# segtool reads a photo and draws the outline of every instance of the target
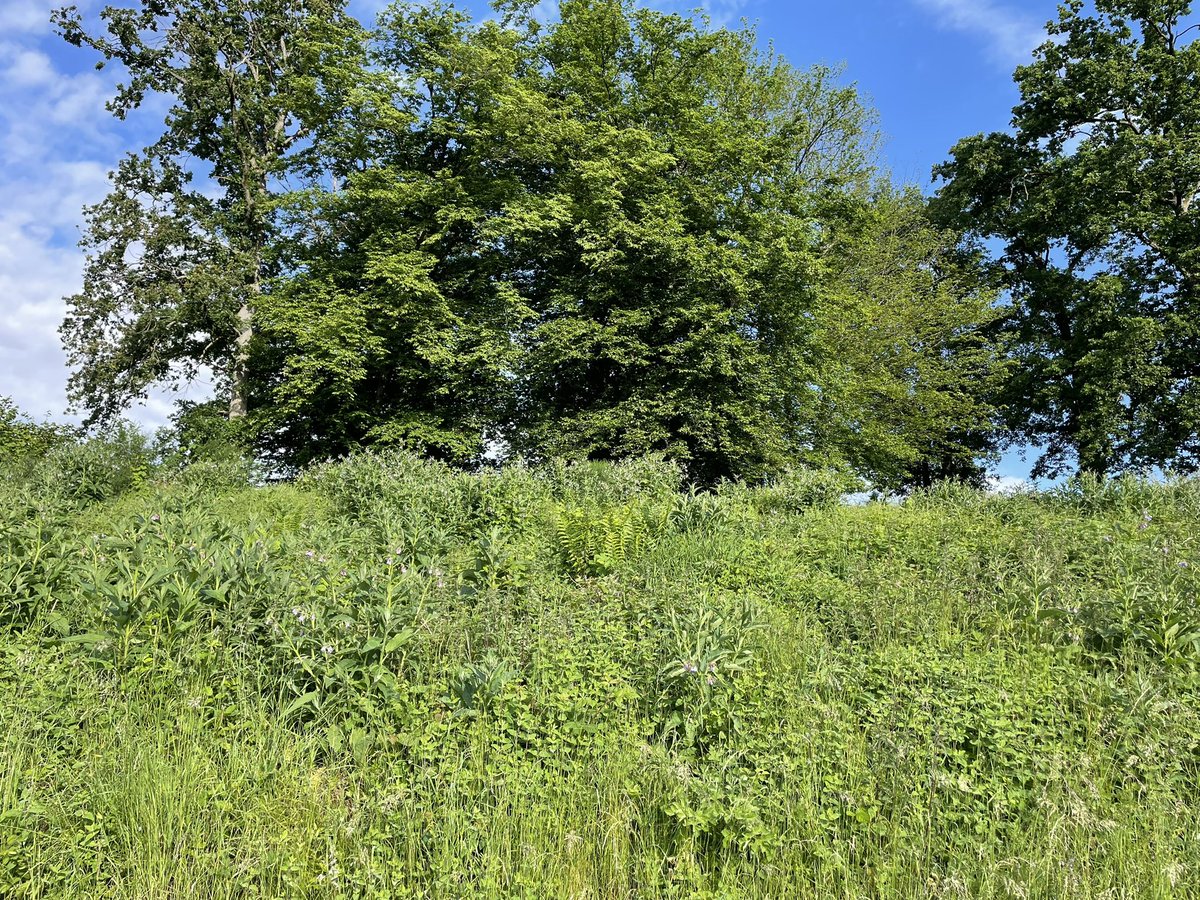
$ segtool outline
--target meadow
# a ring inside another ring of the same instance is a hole
[[[1200,894],[1200,581],[1200,482],[1079,479],[1047,493],[995,496],[948,485],[893,503],[842,503],[851,485],[837,473],[798,471],[767,486],[688,491],[675,467],[656,459],[465,474],[406,455],[362,455],[312,468],[293,482],[258,486],[240,463],[202,463],[168,472],[96,443],[59,450],[0,485],[0,896],[8,898],[671,898],[1182,897]]]

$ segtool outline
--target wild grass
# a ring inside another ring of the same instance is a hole
[[[894,504],[840,505],[844,482],[833,474],[799,473],[774,486],[685,492],[673,467],[654,461],[465,475],[405,456],[364,456],[313,470],[294,484],[251,488],[242,470],[213,467],[167,476],[90,448],[83,468],[64,453],[0,487],[0,893],[15,898],[766,897],[1188,897],[1200,892],[1200,608],[1200,484],[1080,481],[1048,494],[991,497],[949,486]],[[65,476],[103,478],[107,465],[123,465],[124,480],[77,488]]]

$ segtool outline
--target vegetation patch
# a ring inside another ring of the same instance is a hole
[[[43,490],[75,465],[53,452],[0,487],[0,628],[0,895],[15,897],[846,897],[1183,896],[1200,875],[1200,813],[1193,791],[1200,768],[1200,612],[1197,608],[1200,485],[1081,479],[1048,494],[995,497],[956,487],[916,494],[902,504],[830,502],[837,475],[798,472],[772,485],[680,493],[680,472],[662,461],[507,469],[474,476],[404,455],[364,455],[314,469],[296,484],[252,488],[221,464],[147,471],[113,491]],[[117,439],[90,447],[85,457],[137,472],[128,445]]]

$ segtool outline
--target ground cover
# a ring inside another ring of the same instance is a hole
[[[947,486],[897,503],[842,504],[840,476],[802,471],[766,488],[728,485],[711,495],[685,491],[674,468],[655,461],[465,475],[405,456],[363,456],[313,469],[294,483],[250,488],[237,465],[198,465],[171,475],[71,453],[0,486],[0,893],[2,897],[1188,897],[1200,881],[1200,735],[1199,484],[1079,481],[1048,494],[999,497]]]

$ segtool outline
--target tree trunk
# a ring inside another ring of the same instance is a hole
[[[246,393],[247,367],[249,356],[249,347],[253,334],[253,313],[248,299],[240,307],[237,317],[237,332],[235,340],[235,351],[231,375],[231,392],[228,415],[229,420],[244,418],[248,411],[248,401]],[[251,293],[257,293],[257,283]]]

